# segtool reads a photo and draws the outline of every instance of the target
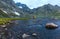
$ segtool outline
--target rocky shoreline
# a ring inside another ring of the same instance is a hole
[[[6,24],[2,25],[0,25],[0,39],[8,39],[8,37],[12,37],[11,36],[11,32],[9,32],[8,28],[12,27],[15,22],[14,21],[10,21]],[[9,38],[9,39],[10,39],[11,38]]]

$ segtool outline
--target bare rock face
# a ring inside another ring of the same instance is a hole
[[[53,23],[47,23],[46,26],[47,29],[54,29],[58,27],[59,26]]]

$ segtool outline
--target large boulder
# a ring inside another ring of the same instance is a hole
[[[50,29],[54,29],[58,27],[59,26],[53,23],[47,23],[46,26],[46,28]]]

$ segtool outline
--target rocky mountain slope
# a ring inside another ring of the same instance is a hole
[[[18,2],[15,4],[25,12],[28,12],[29,14],[33,13],[33,10],[29,8],[26,4],[23,4],[19,2]]]
[[[33,16],[40,17],[53,17],[51,18],[56,17],[58,17],[59,19],[60,15],[60,6],[56,5],[47,4],[39,7],[38,8],[30,9],[27,5],[17,2],[19,3],[16,3],[12,0],[0,0],[0,17],[28,17],[28,18]]]
[[[56,5],[46,4],[46,5],[33,9],[34,10],[34,14],[38,16],[39,17],[53,17],[51,18],[56,17],[60,17],[60,6]]]
[[[9,15],[6,17],[20,17],[25,13],[27,12],[22,12],[24,11],[17,6],[16,5],[14,1],[12,0],[0,0],[0,11],[4,12],[4,14]],[[4,17],[5,16],[0,14],[0,17]],[[3,13],[2,12],[2,14],[3,14]]]

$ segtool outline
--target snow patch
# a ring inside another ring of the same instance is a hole
[[[19,16],[20,14],[17,12],[14,13]]]
[[[3,12],[7,14],[7,11],[1,9]]]
[[[19,6],[19,8],[24,8],[21,6]]]

